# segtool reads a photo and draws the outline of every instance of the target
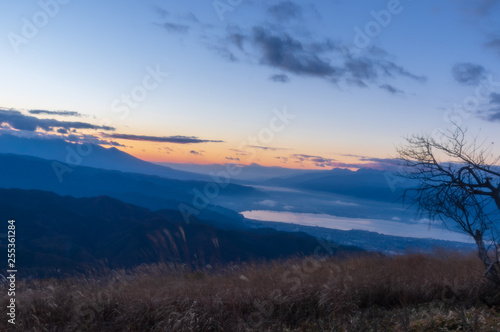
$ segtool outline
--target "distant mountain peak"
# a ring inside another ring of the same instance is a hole
[[[126,172],[147,174],[180,180],[189,180],[210,181],[208,176],[173,169],[169,167],[155,164],[142,160],[123,151],[113,146],[108,148],[99,145],[91,144],[92,148],[90,152],[84,155],[77,155],[81,148],[77,143],[71,143],[61,139],[48,139],[39,137],[26,138],[5,134],[0,136],[0,153],[22,155],[57,161],[64,163],[68,163],[68,158],[79,160],[76,165],[71,165],[72,167],[83,166]]]

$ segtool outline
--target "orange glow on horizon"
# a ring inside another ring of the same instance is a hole
[[[161,143],[141,142],[133,142],[133,145],[126,145],[131,141],[121,141],[120,143],[127,146],[117,148],[133,156],[146,161],[156,163],[166,162],[170,163],[207,165],[214,164],[225,164],[230,163],[242,165],[247,165],[256,164],[267,167],[279,167],[295,169],[328,170],[334,168],[346,168],[354,171],[358,168],[338,166],[329,166],[321,167],[310,161],[298,161],[290,158],[284,162],[280,159],[277,159],[276,151],[263,151],[253,156],[236,155],[233,151],[222,148],[198,148],[192,145],[169,145],[168,147]],[[358,163],[357,159],[350,157],[345,157],[337,161],[340,163]],[[233,157],[226,157],[229,155]]]
[[[116,148],[145,161],[156,163],[197,164],[201,165],[220,164],[230,164],[247,165],[256,164],[267,167],[278,167],[294,169],[327,170],[338,168],[354,170],[365,167],[379,169],[384,169],[387,165],[381,164],[376,161],[370,161],[354,154],[340,153],[331,153],[324,154],[318,151],[311,151],[300,149],[285,149],[261,148],[249,146],[242,147],[242,150],[234,149],[231,144],[217,143],[179,144],[130,140],[115,140],[123,145]],[[351,150],[348,146],[344,148]]]

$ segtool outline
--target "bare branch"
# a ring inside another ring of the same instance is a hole
[[[418,208],[418,214],[447,223],[453,222],[464,232],[473,237],[478,247],[478,253],[487,270],[488,279],[495,281],[500,287],[500,270],[492,265],[497,259],[492,260],[491,251],[497,257],[498,241],[500,237],[497,227],[500,222],[500,168],[499,164],[500,156],[492,158],[491,147],[484,148],[486,140],[479,141],[477,137],[468,138],[467,130],[457,125],[454,130],[441,133],[440,139],[424,135],[416,135],[406,139],[406,145],[399,147],[397,153],[404,166],[396,175],[411,180],[415,183],[414,187],[406,190],[403,195],[404,201]],[[485,247],[485,242],[491,245]]]

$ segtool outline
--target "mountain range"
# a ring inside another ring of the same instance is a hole
[[[193,201],[196,197],[197,189],[202,191],[207,182],[174,180],[161,177],[136,173],[130,173],[80,166],[76,167],[59,182],[53,167],[53,161],[33,157],[10,154],[0,154],[0,188],[34,189],[54,192],[61,195],[70,195],[76,197],[89,197],[105,195],[133,204],[154,210],[165,209],[178,209],[181,202],[193,208]],[[249,197],[259,197],[263,194],[252,188],[233,184],[229,184],[224,188],[220,188],[220,194],[209,201],[205,208],[199,210],[198,217],[202,219],[217,220],[218,225],[224,224],[228,227],[235,227],[242,218],[238,213],[215,205],[216,201],[229,197],[236,198],[240,196]]]
[[[295,169],[276,166],[263,166],[256,163],[253,163],[249,165],[237,165],[240,169],[239,173],[233,176],[232,179],[241,183],[260,183],[274,178],[283,177],[289,177],[302,174],[313,174],[326,173],[329,171],[323,170]],[[180,170],[207,175],[223,171],[227,168],[227,164],[214,164],[204,165],[188,163],[174,163],[162,162],[157,164]],[[237,164],[239,162],[235,160],[233,164]]]
[[[300,189],[339,194],[359,198],[380,201],[393,202],[400,201],[404,190],[412,185],[412,181],[398,178],[390,171],[385,171],[367,168],[363,168],[353,171],[347,169],[335,168],[328,171],[315,172],[274,178],[267,181],[268,185],[287,187]]]
[[[98,145],[89,143],[83,144],[72,143],[58,138],[39,138],[35,137],[31,138],[22,137],[6,134],[0,135],[0,153],[31,156],[49,160],[57,161],[73,167],[82,166],[133,173],[139,173],[164,177],[172,179],[183,180],[188,180],[211,181],[209,176],[196,173],[192,173],[174,169],[145,161],[137,158],[120,150],[115,147],[105,148]]]
[[[264,228],[240,230],[224,230],[201,222],[195,217],[190,224],[183,223],[181,213],[175,210],[153,211],[104,196],[85,198],[75,198],[42,191],[13,189],[0,189],[0,220],[16,220],[17,266],[22,267],[23,273],[41,276],[61,275],[65,273],[85,272],[93,268],[126,268],[145,263],[165,262],[184,265],[189,269],[203,268],[208,264],[213,265],[254,260],[272,259],[305,254],[313,254],[320,244],[315,238],[304,233],[288,233]],[[355,253],[363,251],[355,247],[333,245],[333,253]],[[7,243],[3,242],[0,246],[1,250],[6,250]]]
[[[237,212],[252,209],[283,209],[290,211],[329,210],[349,217],[352,211],[363,211],[375,215],[371,205],[390,214],[395,212],[391,203],[397,200],[408,183],[391,187],[392,173],[370,169],[353,170],[339,169],[317,171],[288,169],[279,167],[265,167],[255,164],[241,167],[242,172],[223,184],[214,179],[209,173],[223,171],[226,165],[210,165],[192,167],[172,166],[188,170],[176,169],[143,161],[113,147],[105,148],[97,145],[70,143],[60,139],[26,138],[5,134],[0,136],[0,210],[3,219],[16,219],[20,237],[23,241],[18,253],[24,267],[33,273],[58,274],[57,270],[69,273],[97,267],[131,267],[139,264],[164,261],[187,266],[193,269],[215,264],[256,259],[268,259],[313,253],[319,243],[314,237],[300,232],[279,231],[250,222]],[[339,247],[345,252],[360,252],[357,247]],[[191,209],[187,220],[180,206],[187,206]],[[317,237],[317,232],[304,228],[309,233]]]

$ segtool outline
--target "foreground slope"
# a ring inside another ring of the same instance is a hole
[[[109,275],[61,280],[37,280],[19,283],[17,327],[25,331],[212,331],[410,331],[500,331],[500,307],[485,305],[484,296],[488,290],[482,282],[482,264],[476,257],[442,253],[434,256],[415,255],[391,257],[370,256],[341,259],[326,256],[322,259],[306,258],[260,264],[242,264],[191,273],[185,269],[167,264],[143,266],[131,271],[110,271]],[[0,321],[0,328],[7,328],[8,323],[6,319]],[[0,294],[0,301],[5,304],[7,300],[6,293]]]

